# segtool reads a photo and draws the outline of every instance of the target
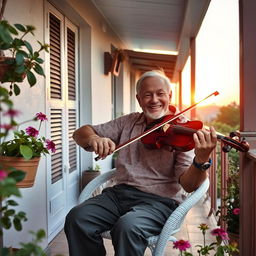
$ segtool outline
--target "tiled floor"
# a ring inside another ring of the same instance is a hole
[[[216,227],[216,222],[214,217],[207,218],[209,211],[209,206],[208,202],[200,201],[187,215],[181,230],[176,234],[176,238],[179,239],[189,240],[192,246],[191,252],[193,255],[197,255],[196,250],[197,252],[195,245],[203,243],[203,237],[198,227],[201,223],[207,223],[211,230]],[[68,249],[67,241],[63,231],[49,244],[48,256],[55,256],[60,255],[65,256],[69,256]],[[173,246],[172,242],[169,242],[164,255],[173,256],[179,255],[178,251],[172,248]],[[110,240],[103,240],[107,251],[107,256],[114,256],[114,251]],[[206,236],[206,242],[211,242],[215,240],[210,234]],[[145,253],[145,256],[151,255],[150,251],[148,248]]]

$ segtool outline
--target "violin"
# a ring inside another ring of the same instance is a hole
[[[182,111],[175,115],[168,115],[163,118],[160,123],[153,126],[146,130],[141,134],[131,139],[124,143],[117,146],[113,153],[118,151],[136,141],[140,139],[143,143],[149,147],[154,148],[159,148],[164,145],[170,146],[178,150],[187,151],[194,148],[193,135],[195,132],[203,127],[203,123],[200,121],[190,121],[184,124],[177,124],[176,120],[186,112],[193,109],[200,103],[212,96],[216,96],[220,93],[216,91],[194,104]],[[217,134],[217,138],[224,142],[223,152],[229,152],[232,147],[242,152],[247,152],[249,149],[249,144],[243,138],[240,142],[236,133],[234,131],[229,138],[219,133]],[[100,159],[99,156],[95,158],[96,161]]]
[[[188,121],[185,123],[178,123],[176,119],[170,123],[168,123],[147,135],[141,138],[141,142],[148,148],[153,149],[159,149],[165,146],[169,146],[176,150],[185,152],[190,150],[194,148],[195,144],[193,138],[193,134],[199,130],[203,128],[203,123],[198,120],[192,121]],[[243,138],[240,142],[237,132],[232,132],[229,137],[223,135],[217,132],[217,139],[223,141],[224,145],[222,149],[225,152],[229,152],[233,148],[241,152],[247,152],[249,149],[249,144]],[[170,119],[170,115],[166,115],[161,122],[164,122],[169,119]]]

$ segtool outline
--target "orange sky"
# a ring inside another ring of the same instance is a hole
[[[218,105],[226,105],[233,101],[239,102],[239,34],[238,11],[238,0],[212,0],[205,18],[196,40],[196,47],[197,51],[196,60],[196,100],[199,100],[216,90],[220,92],[220,95],[204,103],[208,104],[214,103]],[[190,59],[189,59],[183,71],[182,77],[183,81],[183,100],[184,104],[190,104],[190,71]]]

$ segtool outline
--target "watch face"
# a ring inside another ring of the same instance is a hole
[[[211,163],[207,162],[205,163],[200,167],[204,170],[208,169],[211,165]]]

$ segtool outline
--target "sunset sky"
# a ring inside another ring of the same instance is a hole
[[[209,101],[205,102],[207,104],[214,103],[218,105],[226,105],[233,101],[239,102],[239,32],[238,9],[238,0],[212,0],[196,40],[196,49],[197,53],[196,58],[196,100],[199,100],[216,90],[220,92],[220,95]],[[182,75],[183,83],[183,104],[190,104],[190,95],[186,92],[190,91],[190,58],[185,67]]]

